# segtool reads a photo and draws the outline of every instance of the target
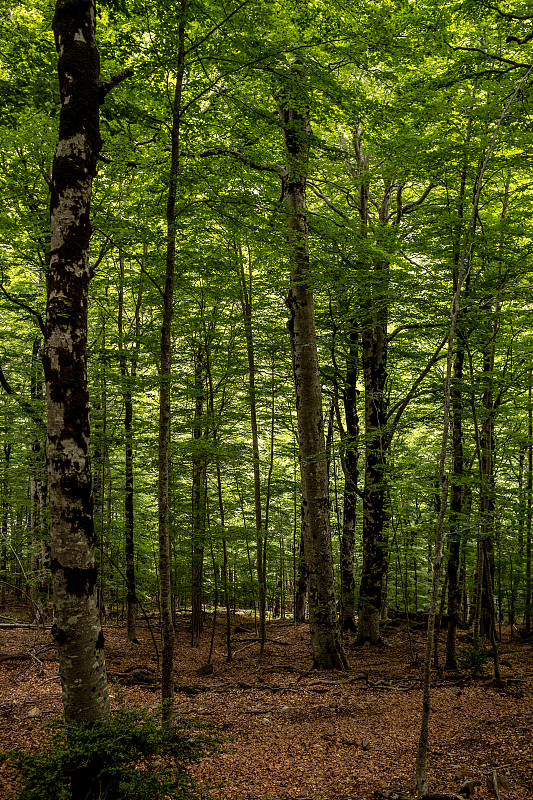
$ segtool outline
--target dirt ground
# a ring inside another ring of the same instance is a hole
[[[415,761],[421,714],[421,663],[425,632],[421,625],[408,635],[404,625],[384,628],[386,644],[378,648],[355,648],[349,638],[345,644],[352,669],[349,673],[309,671],[310,657],[307,626],[281,621],[269,623],[264,661],[258,662],[259,648],[250,616],[238,615],[233,619],[233,662],[226,663],[223,618],[217,622],[212,675],[199,676],[198,671],[208,660],[211,622],[208,618],[199,649],[190,647],[187,617],[179,617],[176,642],[176,713],[185,717],[203,720],[222,736],[222,747],[195,764],[191,770],[205,800],[361,800],[384,796],[390,789],[415,794]],[[504,629],[501,646],[505,687],[494,686],[489,665],[485,674],[475,678],[434,672],[428,774],[433,791],[457,791],[466,779],[480,780],[475,797],[496,798],[491,782],[494,769],[499,779],[501,800],[525,800],[533,797],[533,642],[511,637]],[[48,736],[42,725],[61,714],[61,698],[55,649],[50,632],[20,627],[0,627],[0,749],[40,747]],[[147,624],[139,623],[139,644],[127,643],[123,627],[105,627],[107,665],[114,709],[121,697],[127,706],[158,709],[159,693],[148,681],[156,679],[157,659]],[[12,767],[0,761],[0,800],[13,800],[15,777]]]

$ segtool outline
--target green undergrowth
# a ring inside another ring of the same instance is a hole
[[[82,798],[104,800],[181,800],[198,796],[187,770],[189,765],[207,752],[216,748],[216,739],[201,730],[198,724],[179,721],[168,731],[161,728],[156,717],[143,712],[121,709],[113,714],[109,722],[85,726],[59,721],[50,724],[52,732],[48,749],[34,753],[12,750],[5,754],[18,770],[22,783],[16,800],[78,800]]]

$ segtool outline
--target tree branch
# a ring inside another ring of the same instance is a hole
[[[311,190],[315,195],[323,200],[329,208],[342,218],[351,226],[353,225],[351,218],[334,204],[315,184],[310,181],[307,181],[307,184]]]
[[[21,398],[6,378],[0,363],[0,384],[6,393],[14,398],[22,410],[29,416],[41,433],[46,433],[46,425],[42,418],[40,417],[31,403]]]
[[[0,365],[0,383],[4,390],[8,395],[12,395],[16,393],[7,380],[3,371],[1,364]]]
[[[212,29],[202,38],[197,42],[191,45],[192,46],[185,51],[185,56],[189,55],[193,51],[206,41],[218,30],[245,6],[251,1],[249,0],[245,0],[232,11],[218,24]]]
[[[23,309],[36,318],[40,329],[44,336],[44,322],[42,317],[40,313],[29,306],[23,302],[15,298],[8,293],[3,284],[0,281],[0,289],[3,293],[9,302]]]
[[[229,148],[208,148],[197,155],[201,158],[222,155],[232,155],[243,163],[252,168],[261,171],[267,171],[276,174],[283,179],[287,174],[286,168],[276,163],[269,164],[257,162],[250,158],[240,151]]]
[[[134,73],[133,69],[129,67],[116,74],[116,75],[101,83],[99,90],[99,100],[100,106],[104,101],[106,96],[111,91],[126,78],[131,77]]]
[[[513,14],[509,12],[502,11],[499,7],[487,2],[483,2],[484,6],[489,9],[495,11],[502,17],[510,21],[511,20],[528,21],[533,19],[533,15],[522,16]]]
[[[516,42],[517,44],[522,45],[532,40],[533,38],[533,32],[528,33],[524,38],[520,39],[514,36],[509,35],[506,40],[506,43]]]
[[[416,391],[435,363],[441,358],[445,357],[448,354],[442,354],[442,350],[448,339],[448,332],[438,346],[436,350],[429,360],[424,369],[416,379],[404,399],[398,403],[392,408],[387,416],[388,420],[396,410],[394,419],[389,428],[387,434],[387,440],[390,442],[403,413],[408,405],[415,395]]]
[[[475,47],[457,46],[453,46],[448,43],[450,47],[454,52],[457,51],[473,52],[481,54],[486,58],[493,59],[502,63],[510,64],[512,66],[516,68],[523,68],[530,69],[531,64],[519,62],[499,56],[495,54],[487,52],[480,48]]]
[[[402,206],[400,213],[402,217],[406,214],[410,213],[422,204],[428,196],[435,185],[434,183],[430,183],[423,193],[417,200]]]

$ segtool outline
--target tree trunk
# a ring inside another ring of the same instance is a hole
[[[305,547],[303,535],[303,529],[300,534],[300,543],[297,552],[295,553],[296,563],[295,576],[296,574],[295,597],[295,603],[294,618],[297,623],[305,623],[305,606],[307,590],[307,571],[305,553]]]
[[[172,110],[171,145],[171,155],[166,213],[167,231],[166,268],[163,298],[163,316],[160,351],[160,382],[158,464],[158,537],[159,551],[158,560],[160,591],[161,634],[162,642],[162,719],[165,726],[170,725],[172,720],[174,689],[173,678],[174,632],[172,613],[170,517],[169,496],[169,456],[171,399],[170,394],[171,362],[171,332],[173,312],[174,280],[176,256],[177,196],[177,186],[180,164],[180,120],[181,100],[185,66],[185,19],[188,0],[181,0],[178,31],[178,64]]]
[[[255,355],[252,317],[253,313],[252,290],[252,261],[251,254],[248,247],[248,276],[244,268],[242,247],[238,246],[237,251],[239,258],[239,282],[240,298],[245,334],[248,365],[248,381],[250,396],[250,411],[252,442],[254,486],[254,501],[256,536],[257,574],[259,596],[259,617],[260,661],[263,657],[266,634],[266,563],[264,557],[266,532],[262,527],[260,464],[259,442],[255,378]]]
[[[4,443],[3,447],[4,459],[2,478],[2,491],[0,507],[0,573],[1,577],[0,600],[0,608],[4,609],[6,604],[7,561],[7,547],[8,535],[9,513],[9,472],[12,443]]]
[[[456,654],[456,633],[459,620],[459,614],[461,595],[459,580],[460,549],[461,541],[460,527],[461,519],[463,491],[462,480],[463,473],[462,396],[461,383],[464,358],[464,348],[459,338],[454,362],[453,379],[451,390],[452,416],[453,473],[450,490],[449,542],[450,540],[447,568],[448,590],[448,621],[445,669],[454,671],[457,667]]]
[[[88,723],[109,718],[109,702],[102,635],[96,603],[97,568],[95,563],[92,485],[89,451],[90,425],[86,370],[88,293],[90,274],[88,251],[91,233],[90,202],[101,142],[99,130],[99,107],[100,101],[99,58],[95,40],[95,8],[93,0],[66,3],[58,0],[53,23],[57,51],[61,105],[58,143],[52,170],[50,259],[47,277],[47,312],[43,360],[46,382],[47,416],[47,446],[55,621],[52,631],[58,650],[65,717],[68,721]]]
[[[383,579],[387,568],[386,524],[387,520],[386,495],[386,463],[385,456],[387,445],[383,434],[387,412],[387,403],[385,395],[385,386],[387,375],[387,311],[388,263],[378,261],[373,265],[372,283],[368,290],[371,294],[363,305],[362,344],[362,355],[365,390],[365,463],[363,501],[363,556],[359,603],[358,642],[369,641],[374,644],[380,641],[379,625],[382,602]]]
[[[284,98],[279,110],[285,148],[287,170],[284,178],[283,195],[287,213],[288,241],[291,260],[291,286],[287,300],[290,316],[289,325],[295,386],[303,508],[302,526],[307,567],[311,646],[314,666],[326,668],[346,668],[347,664],[337,624],[332,548],[330,532],[328,482],[325,447],[321,388],[318,364],[313,294],[310,285],[306,193],[310,129],[306,104],[302,100],[302,66],[294,65],[292,72],[293,81],[291,95]]]
[[[124,407],[125,469],[124,525],[125,531],[125,560],[127,637],[129,642],[137,642],[136,631],[136,608],[137,604],[135,574],[134,515],[134,481],[133,458],[133,415],[132,382],[135,375],[135,359],[128,371],[126,351],[123,340],[123,304],[124,260],[122,252],[119,252],[120,278],[118,318],[119,351]],[[139,328],[139,308],[141,300],[141,288],[139,288],[139,295],[136,307],[136,328]],[[138,342],[139,330],[136,330]]]
[[[357,488],[359,473],[359,422],[357,408],[358,346],[359,337],[355,321],[350,318],[350,328],[348,336],[349,348],[346,360],[346,378],[342,389],[345,423],[344,427],[339,409],[337,380],[335,383],[334,401],[337,420],[341,438],[341,461],[344,477],[343,520],[340,547],[341,585],[342,607],[342,630],[355,632],[357,628],[355,620],[355,585],[354,568],[355,536],[357,516]],[[345,310],[346,315],[350,309]]]
[[[193,455],[192,494],[192,565],[191,604],[191,646],[199,647],[200,635],[203,627],[202,614],[203,582],[203,570],[206,528],[207,476],[207,468],[203,429],[204,419],[205,381],[204,343],[200,341],[195,354],[195,406],[193,427],[194,450]]]
[[[532,370],[529,370],[528,405],[528,442],[527,446],[528,458],[528,465],[526,487],[526,494],[527,498],[526,509],[526,554],[525,577],[525,629],[528,636],[531,632],[532,604],[531,556],[532,544],[532,515],[533,473],[533,418],[532,395]]]

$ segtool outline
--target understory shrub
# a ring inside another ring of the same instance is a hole
[[[461,671],[469,673],[471,677],[476,677],[485,673],[485,664],[492,659],[491,651],[482,644],[477,647],[467,647],[460,650],[457,657],[458,665]]]
[[[187,772],[187,766],[214,747],[214,740],[193,730],[184,723],[167,730],[161,728],[156,718],[143,712],[121,709],[114,713],[108,723],[98,723],[88,726],[62,722],[51,723],[52,733],[49,749],[45,752],[26,753],[16,749],[5,754],[15,765],[21,777],[21,787],[16,800],[93,800],[162,800],[168,798],[179,800],[195,795],[193,783]]]

